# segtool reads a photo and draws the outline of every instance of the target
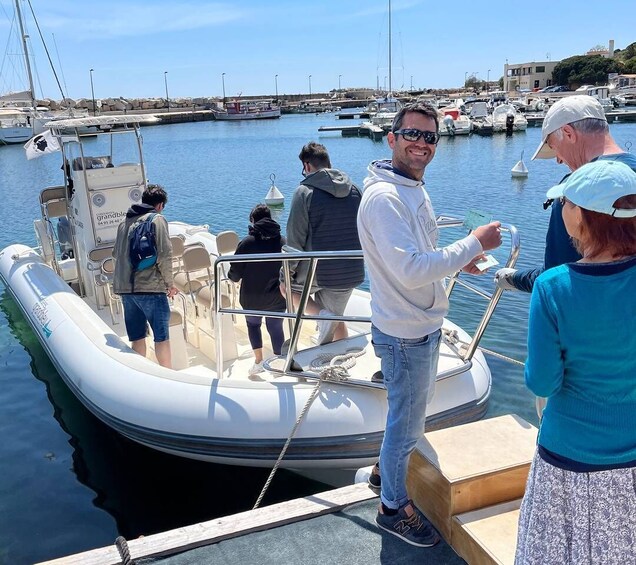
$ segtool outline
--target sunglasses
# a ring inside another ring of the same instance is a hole
[[[428,131],[424,131],[417,129],[403,129],[392,132],[396,135],[402,135],[405,141],[412,142],[417,142],[422,136],[426,144],[436,145],[439,141],[441,136],[438,132]]]

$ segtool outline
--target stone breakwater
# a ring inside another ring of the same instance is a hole
[[[166,98],[151,98],[127,99],[121,98],[110,98],[96,99],[94,108],[92,99],[81,98],[76,100],[68,98],[60,101],[49,99],[37,100],[37,106],[53,111],[68,109],[73,109],[106,112],[132,112],[144,110],[160,110],[169,108]],[[170,98],[170,109],[208,108],[220,105],[220,99],[209,97],[201,97],[197,98]]]

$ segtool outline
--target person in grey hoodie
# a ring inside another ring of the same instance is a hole
[[[387,138],[393,160],[370,163],[358,215],[358,230],[369,275],[371,294],[372,341],[376,355],[380,358],[388,400],[387,422],[378,465],[369,481],[372,486],[381,485],[381,502],[376,519],[377,526],[413,545],[427,548],[437,543],[439,537],[429,522],[408,497],[406,489],[406,474],[410,455],[424,430],[427,404],[433,396],[443,319],[448,310],[448,301],[442,279],[461,269],[473,274],[479,273],[474,262],[481,258],[484,251],[498,247],[501,243],[500,222],[494,222],[476,229],[465,238],[438,250],[438,229],[432,205],[423,183],[424,170],[434,157],[439,139],[437,110],[426,104],[411,104],[402,108],[395,118]]]
[[[155,346],[155,354],[160,365],[171,368],[171,353],[169,339],[169,326],[170,310],[168,299],[173,297],[179,292],[173,283],[172,260],[172,246],[170,241],[167,222],[161,214],[167,202],[167,195],[162,186],[149,184],[142,194],[142,203],[131,206],[127,212],[125,220],[119,225],[113,252],[115,267],[113,286],[114,293],[121,296],[127,333],[133,349],[142,356],[146,356],[146,345],[145,341],[147,324],[151,325]],[[157,263],[150,268],[132,273],[132,267],[129,256],[129,237],[135,224],[146,219],[150,213],[156,213],[151,222],[155,233],[157,252]]]
[[[331,167],[331,163],[327,150],[322,144],[311,142],[302,147],[299,157],[303,165],[302,172],[304,179],[294,193],[286,231],[288,246],[299,251],[341,251],[361,249],[356,222],[357,214],[361,199],[361,192],[351,181],[347,174]],[[312,288],[313,299],[308,302],[306,314],[342,315],[354,288],[364,281],[364,262],[360,259],[318,260]],[[347,337],[347,331],[344,322],[333,323],[326,320],[318,322],[319,333],[317,343],[321,344]],[[292,292],[296,307],[308,272],[309,260],[289,264],[292,271]],[[283,295],[286,289],[281,284]]]

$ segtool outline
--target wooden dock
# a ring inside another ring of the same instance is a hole
[[[427,433],[419,442],[410,460],[407,481],[408,492],[442,536],[442,541],[433,548],[424,549],[411,546],[379,529],[373,522],[377,511],[377,496],[365,482],[165,532],[118,543],[133,560],[143,559],[145,563],[159,562],[165,565],[218,562],[320,565],[326,562],[366,565],[377,562],[464,565],[466,560],[470,565],[512,565],[515,553],[519,507],[531,461],[536,447],[536,428],[515,415],[508,415]],[[119,565],[124,560],[116,544],[39,564],[44,565]],[[370,467],[358,473],[358,480],[366,480]]]
[[[318,131],[340,131],[343,137],[368,137],[375,141],[381,141],[386,133],[383,129],[369,122],[363,122],[359,125],[335,126],[323,126],[319,127]]]

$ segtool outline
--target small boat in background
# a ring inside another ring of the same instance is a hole
[[[280,191],[275,185],[275,174],[271,173],[270,178],[272,183],[270,188],[265,198],[265,203],[269,206],[280,206],[284,205],[284,195]]]
[[[512,177],[519,178],[524,178],[528,176],[528,170],[523,160],[523,150],[520,159],[511,170]]]
[[[270,119],[280,118],[281,111],[279,106],[274,105],[272,101],[248,101],[234,100],[226,103],[223,109],[215,108],[211,109],[216,120],[222,120],[226,121],[239,120]]]
[[[475,133],[482,136],[488,136],[493,134],[494,129],[492,120],[488,113],[486,102],[479,101],[473,103],[470,112],[469,116],[472,123],[472,128]]]
[[[459,108],[455,106],[448,106],[438,110],[444,115],[440,121],[438,130],[441,135],[455,136],[456,135],[469,135],[472,129],[472,123],[469,118],[461,113]]]

